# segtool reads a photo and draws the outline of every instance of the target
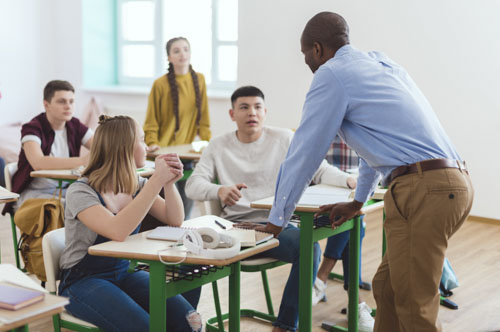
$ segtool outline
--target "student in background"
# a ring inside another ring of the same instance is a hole
[[[110,117],[101,116],[91,151],[89,164],[78,181],[68,187],[65,215],[66,246],[60,259],[61,275],[59,294],[70,298],[70,303],[66,308],[72,315],[90,322],[107,331],[149,331],[149,277],[146,271],[127,272],[129,261],[115,258],[91,256],[87,252],[90,246],[111,240],[122,241],[128,236],[138,232],[141,221],[148,212],[163,223],[174,226],[180,226],[184,219],[184,215],[181,198],[174,184],[183,174],[183,166],[176,154],[159,155],[155,161],[155,171],[149,181],[136,175],[136,168],[144,166],[146,155],[146,145],[144,141],[144,134],[139,124],[129,117],[123,116]],[[199,298],[201,287],[181,295],[167,299],[167,331],[201,331],[202,326],[200,314],[195,311]],[[160,189],[164,189],[165,199],[159,196]],[[114,305],[109,306],[109,299],[113,299]]]
[[[190,45],[187,39],[182,37],[169,39],[166,45],[166,50],[169,63],[167,74],[159,78],[154,82],[149,96],[148,105],[144,127],[145,141],[151,151],[155,151],[161,147],[192,143],[197,135],[203,140],[209,140],[211,136],[209,114],[205,80],[203,74],[195,72],[190,64],[191,52]],[[183,200],[186,218],[189,218],[193,202],[185,197],[184,193],[185,181],[178,181],[177,186]],[[184,163],[184,169],[192,169],[192,162]]]
[[[234,222],[240,222],[248,226],[255,226],[244,222],[266,223],[269,211],[250,208],[250,202],[267,197],[272,196],[280,164],[285,159],[293,134],[292,130],[264,126],[267,111],[264,101],[264,95],[260,89],[251,86],[237,88],[231,97],[232,107],[228,113],[238,129],[213,139],[203,153],[200,160],[186,185],[186,192],[190,198],[198,200],[219,200],[223,210],[220,216]],[[278,237],[281,245],[266,252],[262,255],[292,263],[291,271],[285,288],[276,322],[273,331],[296,331],[298,319],[299,269],[299,229],[289,224]],[[323,183],[346,187],[355,179],[324,161],[311,179],[316,183]],[[315,278],[320,256],[320,249],[318,243],[314,244],[313,270]],[[333,237],[338,238],[349,237],[346,232]],[[262,228],[261,224],[256,224]]]
[[[88,160],[88,155],[80,156],[80,148],[82,144],[89,149],[92,143],[93,131],[80,122],[77,118],[73,117],[74,107],[74,88],[68,81],[55,80],[47,83],[43,93],[43,103],[45,110],[30,121],[22,126],[21,133],[21,140],[22,146],[19,157],[18,168],[12,179],[12,191],[21,194],[16,206],[21,206],[24,201],[29,198],[52,197],[56,191],[58,185],[57,181],[43,178],[32,178],[29,173],[34,170],[69,169],[75,168],[86,164]],[[4,209],[4,213],[10,209],[11,204]]]

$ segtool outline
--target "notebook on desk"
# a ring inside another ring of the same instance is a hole
[[[229,235],[239,239],[242,247],[252,247],[269,240],[273,238],[273,234],[252,230],[254,229],[244,229],[234,227],[234,223],[225,219],[212,215],[207,215],[200,217],[191,219],[183,222],[182,227],[162,226],[156,228],[145,236],[150,239],[173,241],[179,241],[187,230],[205,227],[210,228],[220,233]]]
[[[20,286],[7,282],[0,282],[0,308],[10,310],[16,310],[38,302],[43,300],[45,295],[43,292],[27,288]]]

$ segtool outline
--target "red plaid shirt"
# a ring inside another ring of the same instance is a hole
[[[355,151],[348,147],[340,137],[336,136],[329,149],[326,156],[327,161],[338,168],[343,171],[354,168],[357,168],[359,164],[359,158]]]

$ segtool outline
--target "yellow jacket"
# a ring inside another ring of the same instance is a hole
[[[175,116],[173,110],[173,104],[170,92],[170,87],[166,74],[155,80],[149,96],[148,105],[145,122],[143,127],[145,134],[145,141],[147,145],[156,144],[160,146],[166,146],[192,143],[197,133],[196,118],[197,113],[195,92],[191,74],[188,73],[184,75],[176,75],[179,95],[179,129],[174,138],[175,126]],[[199,135],[202,140],[209,140],[211,136],[209,115],[205,81],[204,76],[200,73],[196,73],[198,76],[201,98],[201,117],[200,122]]]

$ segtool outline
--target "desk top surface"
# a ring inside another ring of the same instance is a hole
[[[331,204],[350,201],[353,199],[350,189],[321,184],[308,187],[299,201],[295,209],[296,212],[309,212],[314,213],[319,211],[319,206],[327,204]],[[250,206],[253,208],[271,210],[274,200],[274,195],[263,199],[252,202]],[[379,209],[383,207],[383,201],[363,207],[362,212],[364,214]],[[378,188],[372,198],[375,199],[383,199],[386,189]]]
[[[163,147],[153,152],[149,152],[147,155],[148,158],[154,158],[160,154],[173,153],[177,153],[180,159],[187,160],[192,160],[196,161],[200,159],[202,152],[202,148],[209,143],[205,141],[201,141],[207,143],[201,143],[200,146],[202,147],[194,146],[192,145],[197,142],[195,142],[192,144],[185,144],[173,146]]]
[[[16,285],[40,291],[46,293],[43,301],[25,307],[14,311],[4,309],[0,309],[0,331],[6,331],[24,325],[41,318],[48,317],[63,311],[63,307],[69,303],[68,299],[50,294],[36,282],[27,275],[10,264],[0,264],[0,281],[12,283]]]
[[[179,262],[186,254],[183,246],[168,248],[176,242],[170,241],[146,239],[146,235],[151,231],[147,231],[130,236],[124,242],[112,241],[92,246],[88,250],[90,255],[113,257],[131,259],[138,259],[159,261],[159,253],[160,251],[162,260],[172,262]],[[183,263],[194,264],[225,266],[278,246],[280,242],[276,239],[272,239],[254,247],[244,248],[240,251],[240,254],[234,257],[226,259],[212,259],[188,253]]]
[[[5,203],[14,202],[18,200],[19,196],[19,194],[11,192],[3,187],[0,186],[0,203]]]
[[[61,170],[42,170],[32,171],[30,174],[31,177],[38,178],[46,178],[62,180],[74,181],[81,177],[81,171],[78,169],[65,169]],[[137,170],[138,174],[143,177],[148,177],[152,175],[154,171],[154,169],[148,167],[144,167]]]
[[[50,294],[45,294],[44,299],[40,302],[28,306],[14,311],[2,309],[0,309],[0,331],[6,331],[25,325],[42,318],[49,317],[55,314],[60,313],[64,310],[65,305],[69,304],[69,300],[65,297],[61,297]]]

